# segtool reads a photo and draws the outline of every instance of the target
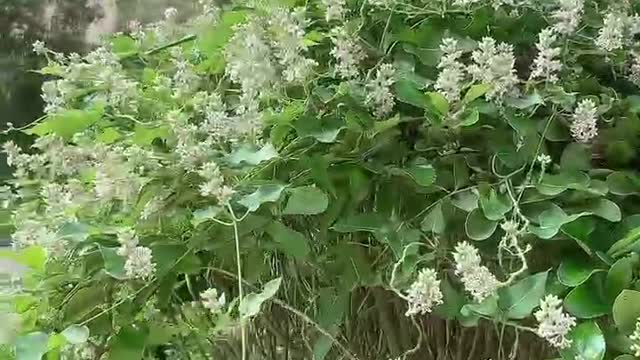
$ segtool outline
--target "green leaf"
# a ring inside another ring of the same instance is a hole
[[[589,203],[585,210],[595,215],[605,219],[612,222],[619,222],[622,218],[621,211],[617,204],[610,200],[602,198]]]
[[[565,148],[562,154],[560,162],[560,166],[563,171],[572,171],[589,170],[591,167],[592,152],[591,147],[585,144],[575,143],[569,143]]]
[[[421,108],[427,108],[427,96],[418,88],[414,82],[409,80],[403,79],[398,79],[394,84],[395,91],[398,101],[412,105]]]
[[[539,304],[540,299],[544,296],[548,272],[541,272],[523,279],[508,287],[499,289],[499,306],[505,315],[510,319],[523,319],[531,315],[531,313]]]
[[[537,92],[533,93],[521,98],[517,98],[509,97],[504,102],[509,106],[519,109],[526,109],[538,105],[544,104],[544,101]]]
[[[558,279],[564,286],[575,287],[585,282],[594,274],[598,272],[604,271],[604,269],[597,268],[590,260],[583,257],[569,257],[560,264],[557,275]]]
[[[625,289],[629,288],[633,279],[633,268],[637,263],[638,258],[634,255],[620,259],[612,265],[608,272],[606,279],[606,292],[608,300],[614,302],[618,295]]]
[[[426,215],[421,224],[421,229],[426,232],[432,232],[436,234],[440,234],[444,232],[446,224],[444,216],[442,211],[442,207],[441,203],[439,203]]]
[[[222,48],[226,45],[233,35],[235,26],[245,21],[247,16],[247,11],[225,11],[215,27],[208,27],[206,31],[197,38],[196,43],[199,50],[205,55],[209,57],[212,57],[221,52]]]
[[[267,144],[259,150],[252,149],[248,147],[244,146],[239,148],[234,151],[227,157],[227,161],[233,165],[240,165],[243,163],[250,165],[257,165],[261,163],[278,157],[278,153],[271,143]]]
[[[477,84],[472,86],[471,86],[467,92],[466,93],[463,99],[463,103],[467,104],[480,97],[486,94],[486,93],[491,87],[491,85],[487,84]]]
[[[497,315],[499,311],[498,302],[497,296],[491,296],[482,301],[481,303],[467,304],[463,306],[460,312],[462,316],[469,316],[473,314],[477,314],[488,317],[493,317]]]
[[[103,129],[101,133],[96,136],[96,141],[106,144],[110,144],[114,143],[118,140],[124,136],[114,127],[109,127],[104,129]]]
[[[49,115],[46,119],[27,131],[30,133],[40,136],[42,136],[49,134],[55,134],[68,141],[73,137],[73,135],[88,128],[99,120],[103,114],[103,108],[96,107],[89,110],[83,110],[71,109],[62,111],[53,115]]]
[[[503,196],[498,196],[493,188],[492,188],[487,196],[480,196],[480,205],[486,218],[489,220],[496,221],[502,219],[504,216],[512,207],[511,201],[507,198]]]
[[[294,126],[298,135],[300,138],[309,137],[315,138],[317,140],[322,143],[332,143],[336,142],[338,136],[341,131],[346,128],[344,122],[338,118],[324,118],[320,119],[309,117],[303,117],[294,122]]]
[[[464,295],[454,288],[448,278],[442,279],[441,288],[443,296],[443,303],[439,305],[434,308],[434,313],[446,319],[452,320],[460,316],[460,312],[462,308],[465,303],[465,299]]]
[[[449,112],[449,106],[448,102],[444,96],[438,92],[428,92],[426,95],[428,100],[428,104],[436,110],[436,112],[443,116]]]
[[[578,359],[585,360],[603,360],[606,350],[606,344],[604,336],[598,325],[593,321],[581,323],[568,334],[568,337],[572,342],[570,347],[561,351],[562,358],[566,360],[574,360]]]
[[[436,178],[436,174],[435,170],[431,164],[425,164],[415,163],[405,170],[407,173],[418,185],[426,187],[432,185]]]
[[[636,227],[628,232],[623,238],[617,241],[611,246],[607,252],[607,255],[614,257],[616,257],[630,250],[630,248],[640,240],[640,227]]]
[[[625,334],[629,334],[633,332],[638,318],[640,318],[640,292],[638,291],[625,289],[616,298],[613,305],[613,319],[618,329]]]
[[[574,173],[566,172],[565,173],[555,174],[545,174],[541,181],[536,186],[536,188],[542,195],[555,196],[569,189],[583,189],[588,188],[590,180],[588,176],[581,172]]]
[[[2,327],[0,327],[0,349],[4,345],[13,343],[16,336],[20,330],[21,323],[22,323],[20,314],[9,312],[0,311],[0,324],[2,324]]]
[[[33,332],[17,337],[15,345],[16,360],[41,360],[42,357],[48,350],[49,335],[42,332]]]
[[[124,257],[117,254],[117,248],[109,248],[100,246],[100,250],[104,263],[104,269],[107,274],[116,279],[121,280],[127,279],[125,272],[124,265],[126,260]]]
[[[475,109],[470,112],[466,114],[463,114],[463,120],[453,126],[453,128],[471,126],[475,124],[479,121],[479,113],[477,109]]]
[[[289,228],[280,222],[274,221],[267,226],[266,231],[271,237],[281,251],[290,256],[300,259],[304,258],[310,253],[310,247],[306,238],[303,234]]]
[[[472,211],[478,207],[478,201],[479,197],[476,193],[471,190],[467,190],[453,196],[450,201],[454,206],[466,212]]]
[[[167,139],[169,135],[169,129],[167,126],[149,127],[144,126],[136,124],[134,129],[134,133],[132,139],[133,143],[137,145],[144,146],[151,145],[156,138],[163,139]]]
[[[62,334],[69,344],[80,344],[84,343],[88,340],[90,332],[88,327],[84,325],[72,325],[63,330]]]
[[[606,314],[610,311],[610,307],[602,298],[600,291],[600,278],[596,277],[592,277],[590,280],[576,287],[568,293],[564,300],[564,304],[567,311],[576,317],[586,319],[599,317]]]
[[[158,277],[160,277],[171,271],[180,274],[194,274],[199,272],[202,266],[202,263],[199,257],[185,245],[153,243],[150,247],[152,251],[153,259],[156,265],[156,273]]]
[[[126,35],[121,35],[115,37],[111,39],[111,50],[117,55],[122,58],[138,52],[138,46],[135,40],[130,37]]]
[[[288,199],[283,214],[288,215],[313,215],[322,213],[327,209],[329,200],[327,195],[320,189],[314,186],[305,186],[291,189],[289,198]]]
[[[261,185],[256,191],[249,195],[245,196],[237,202],[244,206],[251,212],[255,212],[263,203],[272,202],[276,202],[280,197],[282,192],[286,187],[282,185],[276,184],[269,184],[265,185]]]
[[[241,317],[244,319],[250,318],[256,315],[260,312],[261,305],[266,301],[272,298],[276,294],[281,284],[283,278],[279,277],[270,281],[265,285],[260,293],[251,293],[247,295],[242,299],[238,308]]]
[[[498,223],[495,221],[488,220],[479,209],[475,209],[467,215],[465,223],[465,231],[468,237],[471,239],[480,241],[488,238],[495,232]]]
[[[107,360],[121,360],[125,359],[130,360],[141,360],[144,353],[148,333],[139,328],[131,327],[124,327],[112,338],[108,346],[109,350]]]
[[[640,191],[640,182],[633,175],[622,172],[612,172],[606,179],[609,189],[612,194],[619,195],[623,196],[628,195],[638,194]]]
[[[218,206],[211,206],[206,208],[195,210],[193,213],[193,217],[191,221],[192,225],[195,227],[203,223],[216,218],[223,210],[223,208]]]
[[[365,213],[361,214],[350,215],[340,218],[332,228],[334,231],[342,233],[363,232],[375,232],[382,231],[386,226],[388,221],[383,215],[375,213]]]

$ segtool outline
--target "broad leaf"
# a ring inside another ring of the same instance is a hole
[[[191,221],[194,227],[196,227],[201,224],[216,218],[223,210],[223,208],[218,206],[211,206],[206,208],[195,210],[193,213],[193,217]]]
[[[291,194],[283,211],[283,214],[288,215],[313,215],[322,213],[327,209],[329,201],[328,196],[320,189],[314,186],[307,186],[290,189]]]
[[[227,158],[228,162],[233,165],[240,165],[244,163],[248,165],[257,165],[261,163],[272,159],[278,157],[278,154],[274,147],[270,143],[257,150],[244,146],[239,148],[232,152]]]
[[[84,343],[88,340],[90,332],[88,327],[83,325],[72,325],[63,330],[61,333],[69,344],[80,344]]]
[[[511,319],[523,319],[531,315],[531,313],[539,304],[540,299],[544,296],[548,272],[543,272],[529,276],[505,288],[501,288],[498,292],[499,296],[499,305],[505,315]]]
[[[41,360],[42,357],[48,350],[49,335],[42,332],[32,332],[18,337],[15,344],[16,360]]]
[[[97,107],[89,110],[81,110],[73,109],[67,110],[51,115],[46,119],[29,130],[28,132],[36,135],[43,136],[49,134],[55,134],[66,140],[70,140],[73,136],[75,134],[88,128],[98,121],[102,116],[103,112],[102,108]]]
[[[605,269],[597,268],[595,264],[588,259],[582,257],[572,256],[564,260],[560,265],[557,275],[558,279],[564,286],[575,287],[585,282],[594,274]]]
[[[578,318],[587,319],[599,317],[608,313],[611,308],[602,297],[600,287],[602,282],[600,278],[596,276],[591,278],[590,280],[576,287],[568,293],[564,300],[564,304],[567,311]]]
[[[613,303],[620,293],[625,289],[629,288],[633,279],[633,268],[638,263],[636,255],[628,257],[622,258],[612,265],[608,272],[606,279],[606,289],[607,299]]]
[[[497,195],[494,189],[491,189],[488,195],[484,196],[480,196],[480,205],[486,218],[489,220],[496,221],[502,219],[507,212],[512,209],[512,205],[509,199],[503,196]]]
[[[309,254],[310,249],[308,241],[304,235],[296,231],[291,229],[279,222],[272,222],[266,229],[266,231],[277,245],[277,247],[287,255],[297,258],[304,258]]]
[[[250,318],[258,314],[263,303],[268,300],[272,298],[276,293],[280,287],[282,278],[277,278],[272,280],[265,284],[261,292],[257,293],[252,293],[248,294],[242,299],[238,308],[241,317],[244,319]]]
[[[488,238],[495,232],[498,223],[495,221],[488,220],[483,214],[481,210],[475,209],[468,214],[466,218],[465,225],[465,231],[468,237],[471,239],[480,241]]]
[[[141,360],[143,356],[146,344],[147,332],[139,328],[129,326],[121,329],[111,340],[109,344],[109,351],[107,360],[120,360],[124,359],[133,360]]]
[[[276,184],[269,184],[265,185],[261,185],[255,192],[245,196],[237,202],[239,203],[247,208],[251,212],[256,211],[263,203],[272,202],[276,202],[280,197],[282,192],[286,187],[282,185]]]
[[[446,223],[445,218],[442,211],[442,205],[443,204],[439,203],[431,209],[422,221],[421,226],[422,230],[428,232],[432,232],[436,234],[441,234],[445,229]]]
[[[629,334],[633,332],[638,318],[640,318],[640,292],[633,290],[623,290],[617,297],[613,305],[613,319],[618,329],[625,334]]]
[[[605,338],[597,323],[589,321],[580,324],[571,331],[568,337],[572,342],[570,347],[561,351],[562,358],[566,360],[574,360],[578,359],[587,360],[600,360],[604,359],[606,348]]]

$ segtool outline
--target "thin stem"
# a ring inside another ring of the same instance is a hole
[[[230,204],[227,204],[227,206],[231,215],[233,224],[234,232],[235,244],[236,256],[237,268],[236,268],[238,280],[237,281],[239,297],[240,301],[244,301],[242,279],[242,268],[240,252],[239,234],[237,225],[238,221]],[[246,360],[246,332],[245,323],[241,316],[240,320],[241,340],[242,349],[241,350],[241,356],[242,360]]]

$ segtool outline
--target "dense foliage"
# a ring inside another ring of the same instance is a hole
[[[0,356],[11,359],[420,359],[540,359],[545,357],[582,360],[631,359],[640,354],[640,287],[638,276],[640,234],[638,148],[640,140],[640,60],[638,43],[640,3],[585,0],[439,0],[427,1],[365,0],[258,0],[217,5],[203,0],[201,15],[185,20],[171,7],[160,22],[143,26],[137,23],[85,56],[52,52],[40,41],[33,48],[48,60],[42,92],[46,115],[20,131],[37,136],[30,150],[8,143],[3,146],[16,177],[1,192],[12,215],[14,249],[0,255],[18,264],[22,276],[0,298]]]

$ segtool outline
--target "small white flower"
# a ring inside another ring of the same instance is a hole
[[[541,166],[545,166],[545,167],[552,162],[552,157],[547,154],[540,154],[537,158],[536,160],[540,163]]]
[[[534,79],[542,79],[548,82],[555,83],[558,79],[557,73],[563,68],[561,62],[556,58],[561,54],[561,49],[553,46],[553,44],[556,40],[556,36],[552,28],[546,28],[541,31],[539,35],[539,39],[536,45],[539,53],[533,63],[533,68],[529,78]]]
[[[200,294],[202,305],[207,309],[213,314],[219,314],[222,310],[226,303],[225,293],[218,295],[217,289],[213,288],[209,288]]]
[[[178,14],[178,10],[174,7],[169,7],[164,10],[164,16],[165,20],[170,21],[174,21]]]
[[[440,47],[443,54],[437,67],[441,70],[436,81],[435,88],[450,102],[454,102],[460,99],[460,93],[461,93],[465,76],[465,70],[464,66],[459,60],[463,52],[458,49],[457,40],[450,38],[444,38]]]
[[[378,118],[383,118],[392,112],[395,102],[391,89],[394,83],[395,70],[391,64],[383,64],[377,71],[375,79],[370,80],[366,85],[367,93],[365,103],[375,109],[375,113]]]
[[[135,249],[138,245],[139,241],[134,229],[129,228],[121,230],[117,234],[117,239],[121,246],[117,249],[117,254],[121,256],[128,256],[134,248]]]
[[[597,109],[595,103],[589,99],[585,99],[579,103],[572,117],[572,121],[570,127],[571,134],[576,141],[586,143],[598,135],[597,121]]]
[[[636,320],[635,330],[629,337],[629,338],[632,342],[631,346],[630,344],[630,349],[633,353],[635,357],[640,357],[640,318]]]
[[[515,60],[513,53],[513,47],[509,44],[503,43],[497,44],[493,38],[486,37],[479,43],[479,48],[472,53],[472,57],[474,64],[468,67],[468,72],[473,76],[474,80],[490,85],[491,89],[486,94],[487,99],[500,102],[505,94],[515,92],[517,89],[518,79],[514,68]]]
[[[610,13],[605,16],[603,27],[599,31],[598,36],[595,41],[596,46],[606,51],[611,51],[623,48],[623,46],[625,27],[625,22],[626,16],[615,13]]]
[[[343,20],[347,11],[346,0],[322,0],[322,2],[325,7],[325,17],[326,21],[339,20]]]
[[[38,55],[44,55],[47,53],[47,49],[45,44],[43,41],[37,40],[32,44],[33,51]]]
[[[423,315],[431,312],[433,307],[443,303],[443,295],[440,289],[440,280],[437,280],[437,274],[435,270],[426,268],[421,270],[418,275],[417,278],[407,291],[406,296],[408,304],[408,309],[405,314],[407,316],[411,316],[419,314]]]
[[[124,267],[127,277],[134,279],[149,279],[154,274],[156,265],[153,263],[152,252],[149,248],[141,246],[137,246],[128,253]]]
[[[562,307],[562,301],[554,295],[548,295],[540,301],[540,309],[533,314],[538,322],[537,334],[542,338],[546,339],[551,345],[557,348],[562,349],[569,347],[573,341],[565,337],[576,324],[575,318],[563,312]]]
[[[456,265],[455,274],[459,276],[465,288],[473,297],[477,302],[481,302],[488,297],[492,295],[497,291],[501,284],[487,267],[481,265],[481,258],[476,248],[466,242],[457,243],[453,255]]]
[[[343,78],[347,79],[356,78],[359,74],[358,65],[364,60],[365,54],[361,47],[357,42],[357,36],[349,34],[344,27],[339,27],[332,30],[332,40],[334,47],[331,51],[331,55],[335,58],[337,62],[335,66],[336,73]]]

